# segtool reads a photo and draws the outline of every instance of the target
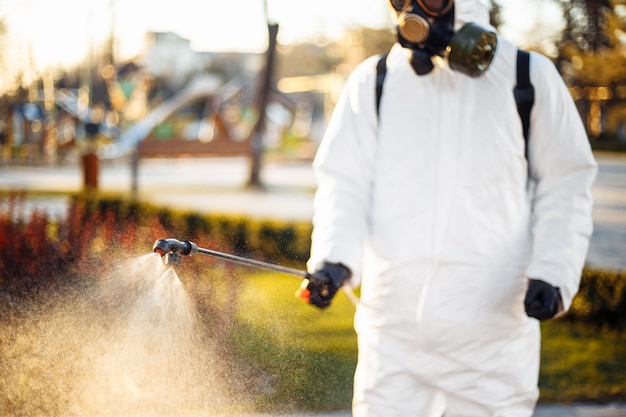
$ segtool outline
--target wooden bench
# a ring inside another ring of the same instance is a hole
[[[217,157],[250,156],[251,150],[250,139],[240,140],[235,140],[231,138],[226,127],[220,117],[216,117],[215,122],[215,137],[210,141],[206,142],[202,142],[198,140],[189,140],[177,137],[166,139],[155,138],[154,136],[149,136],[140,142],[138,147],[139,153],[139,158],[148,158],[178,156],[193,157],[203,157],[210,156]]]

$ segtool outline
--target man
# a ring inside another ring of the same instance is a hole
[[[319,187],[316,194],[312,248],[308,266],[314,277],[305,283],[311,304],[325,309],[341,285],[361,286],[361,300],[355,316],[359,353],[353,404],[354,417],[409,417],[502,416],[531,416],[537,400],[540,339],[539,322],[565,312],[577,291],[592,229],[590,189],[597,170],[581,120],[564,84],[550,60],[532,52],[530,59],[530,79],[535,91],[527,146],[513,91],[516,84],[517,48],[489,27],[487,7],[480,0],[388,0],[398,20],[398,42],[388,54],[379,112],[375,101],[377,57],[366,60],[350,75],[314,162]]]

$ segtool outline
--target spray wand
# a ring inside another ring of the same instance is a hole
[[[168,238],[170,239],[160,239],[156,241],[153,247],[153,251],[157,253],[163,258],[166,265],[178,266],[181,262],[181,255],[188,256],[198,253],[223,259],[240,264],[262,268],[287,274],[299,277],[304,279],[300,288],[296,293],[297,296],[308,303],[309,301],[310,292],[307,288],[309,281],[312,277],[310,273],[300,270],[256,260],[215,251],[199,247],[194,243],[187,240],[180,241],[176,239]]]

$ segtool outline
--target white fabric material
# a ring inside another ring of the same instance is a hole
[[[489,8],[486,2],[481,0],[455,0],[455,23],[457,31],[463,24],[474,22],[484,27],[488,26],[490,21],[489,14]]]
[[[580,117],[557,71],[548,59],[535,53],[531,57],[531,80],[537,93],[531,117],[529,161],[533,181],[530,187],[521,123],[512,93],[516,78],[516,47],[501,37],[491,66],[480,78],[471,78],[449,69],[443,60],[435,60],[435,70],[424,76],[416,76],[399,44],[390,52],[379,121],[375,109],[375,58],[368,59],[350,75],[314,162],[319,187],[315,196],[310,271],[324,260],[346,264],[354,273],[352,285],[361,285],[361,300],[355,319],[360,355],[355,382],[354,417],[439,416],[445,407],[447,417],[476,415],[531,416],[536,400],[539,362],[539,322],[526,316],[523,304],[528,277],[542,279],[560,288],[566,309],[577,291],[592,229],[590,188],[597,170]]]

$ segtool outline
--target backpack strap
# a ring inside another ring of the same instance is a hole
[[[382,54],[378,61],[376,68],[376,112],[378,116],[380,112],[380,105],[382,94],[384,81],[387,73],[387,65],[386,61],[389,52],[385,52],[387,53]]]
[[[535,95],[534,92],[534,88],[530,81],[530,54],[526,51],[518,49],[517,58],[517,84],[515,87],[513,92],[522,124],[526,151],[526,158],[528,155],[528,139],[530,127],[530,115],[534,102]]]

